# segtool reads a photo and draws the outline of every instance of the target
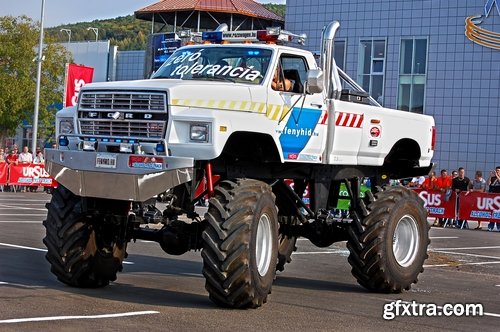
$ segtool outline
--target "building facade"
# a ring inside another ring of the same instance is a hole
[[[437,144],[434,160],[437,170],[445,168],[450,170],[465,166],[467,176],[473,177],[475,170],[482,170],[485,178],[500,162],[500,1],[484,0],[287,0],[285,28],[293,32],[305,33],[309,36],[305,47],[312,51],[319,51],[322,27],[335,19],[342,25],[337,35],[335,55],[337,64],[341,67],[385,107],[431,115],[435,118],[437,130]]]

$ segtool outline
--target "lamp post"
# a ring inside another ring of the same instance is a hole
[[[71,33],[72,33],[70,29],[62,28],[64,29],[60,29],[60,32],[64,32],[68,34],[68,45],[71,41]]]
[[[98,28],[90,27],[88,27],[87,30],[91,30],[95,33],[96,37],[95,41],[97,42],[98,40]]]
[[[40,31],[39,44],[39,49],[38,56],[36,60],[38,64],[37,71],[37,75],[35,96],[35,100],[33,122],[32,147],[33,154],[36,151],[38,123],[39,107],[40,91],[41,73],[43,57],[44,18],[45,4],[45,0],[42,0],[41,13]]]

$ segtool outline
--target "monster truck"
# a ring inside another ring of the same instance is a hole
[[[353,275],[361,285],[374,292],[399,292],[410,287],[422,271],[429,241],[426,211],[418,196],[404,187],[387,187],[388,180],[426,174],[430,171],[435,139],[434,120],[428,116],[383,108],[336,66],[333,55],[334,39],[339,23],[333,22],[323,29],[319,65],[311,52],[286,45],[282,42],[304,41],[304,36],[277,29],[253,31],[212,31],[203,33],[204,43],[180,47],[149,80],[89,84],[82,88],[77,106],[63,109],[56,116],[58,148],[46,151],[46,169],[60,183],[47,206],[45,246],[52,273],[63,283],[78,287],[101,287],[116,279],[124,260],[128,243],[137,239],[156,241],[167,254],[179,255],[191,250],[201,250],[206,289],[211,300],[221,306],[233,308],[259,307],[266,301],[276,275],[291,258],[297,237],[305,237],[318,247],[327,247],[335,242],[346,241]],[[341,183],[347,190],[350,201],[348,215],[336,216],[330,212],[337,204]],[[360,180],[370,178],[371,188],[361,199]],[[209,197],[206,214],[195,208],[201,197]],[[304,204],[301,198],[307,185],[311,204]],[[282,90],[277,82],[288,82],[289,91]],[[145,227],[156,222],[159,227]],[[158,199],[165,207],[159,210]]]

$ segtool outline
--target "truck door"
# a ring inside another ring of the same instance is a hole
[[[295,55],[282,54],[279,60],[271,70],[274,74],[268,92],[267,106],[268,110],[268,116],[277,122],[276,132],[283,155],[284,161],[293,161],[321,163],[322,154],[325,148],[327,113],[322,94],[304,94],[304,88],[307,77],[308,66],[305,58]]]

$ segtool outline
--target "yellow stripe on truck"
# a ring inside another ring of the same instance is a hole
[[[216,109],[230,111],[242,111],[262,113],[266,113],[266,117],[275,120],[284,116],[282,115],[288,111],[288,107],[282,107],[282,105],[261,103],[257,102],[230,100],[217,100],[187,99],[172,99],[172,105],[177,106],[181,106],[201,108]]]

